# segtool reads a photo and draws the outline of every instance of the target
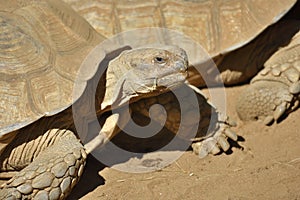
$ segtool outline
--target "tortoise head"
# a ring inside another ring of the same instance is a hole
[[[161,93],[180,85],[187,79],[188,60],[186,52],[182,49],[176,46],[164,46],[160,47],[146,47],[129,50],[124,51],[117,57],[108,64],[108,72],[113,73],[114,79],[117,81],[114,88],[115,97],[112,103],[120,104],[119,100],[121,100],[121,104],[128,100],[133,97],[142,98],[146,96],[152,96],[158,93]]]

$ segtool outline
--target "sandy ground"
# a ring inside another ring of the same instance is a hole
[[[299,135],[300,125],[299,121],[300,115],[299,110],[290,114],[287,118],[278,124],[275,124],[270,127],[265,126],[258,122],[244,123],[239,120],[234,110],[234,106],[236,102],[236,97],[246,86],[241,87],[227,88],[227,95],[228,113],[232,118],[238,122],[238,126],[234,129],[239,135],[239,147],[235,144],[229,153],[225,153],[215,156],[209,156],[203,159],[200,159],[190,151],[185,152],[178,160],[162,170],[149,173],[144,173],[136,174],[123,172],[110,168],[104,166],[96,160],[91,157],[89,158],[85,172],[79,184],[77,185],[69,199],[81,199],[85,200],[92,199],[114,200],[115,199],[162,199],[166,200],[171,199],[244,199],[300,199],[300,139]]]

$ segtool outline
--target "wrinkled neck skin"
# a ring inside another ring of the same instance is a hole
[[[137,92],[132,85],[132,77],[135,76],[132,70],[129,66],[126,66],[118,67],[118,71],[120,70],[124,71],[122,76],[115,70],[116,68],[113,64],[109,64],[107,71],[106,88],[103,100],[101,103],[101,110],[105,110],[117,108],[125,104],[129,103],[129,100],[136,101],[140,99],[146,95],[141,95],[137,93]]]

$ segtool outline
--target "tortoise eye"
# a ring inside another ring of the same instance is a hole
[[[166,59],[163,58],[159,56],[158,56],[154,58],[154,62],[159,63],[157,64],[162,64],[166,62]]]

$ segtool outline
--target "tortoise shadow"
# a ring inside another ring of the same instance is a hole
[[[82,176],[77,184],[74,188],[71,193],[67,198],[67,200],[70,200],[79,199],[86,195],[87,193],[91,192],[98,187],[105,184],[105,180],[101,175],[100,177],[99,172],[103,170],[106,166],[101,163],[91,155],[88,155],[87,159],[87,163],[84,171]]]
[[[68,199],[79,199],[99,186],[105,184],[104,178],[99,175],[99,172],[108,166],[112,166],[130,161],[132,158],[137,159],[145,159],[143,156],[147,153],[159,151],[159,152],[168,151],[178,151],[182,152],[189,151],[193,151],[190,147],[191,141],[186,138],[181,138],[169,130],[164,126],[161,131],[149,138],[138,138],[128,134],[121,132],[112,139],[106,146],[101,149],[101,156],[98,160],[89,154],[85,171],[81,179],[72,192]],[[203,96],[198,95],[198,100],[203,103],[199,104],[202,113],[207,117],[200,120],[197,133],[205,135],[208,131],[209,127],[211,121],[217,124],[218,120],[217,115],[215,115],[210,104],[206,100]],[[142,126],[146,125],[150,122],[150,118],[139,113],[133,112],[132,118],[136,123]],[[234,141],[229,141],[232,149],[232,146],[241,149],[243,148],[237,143],[245,140],[241,137],[239,137],[237,142]],[[126,151],[131,153],[129,154],[118,153],[114,148],[115,146],[126,152]],[[156,160],[146,158],[146,162],[151,162]],[[224,153],[229,154],[234,153],[230,150]],[[198,158],[195,154],[195,159],[199,159]],[[220,152],[221,155],[224,152]],[[144,165],[142,166],[146,167],[148,166]],[[168,144],[172,143],[172,145]],[[211,120],[204,120],[209,119]]]

